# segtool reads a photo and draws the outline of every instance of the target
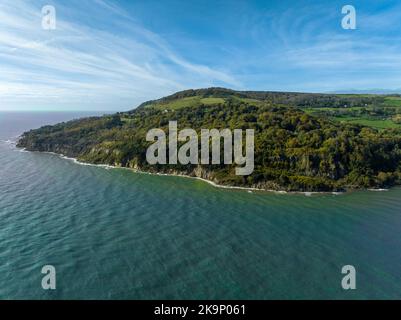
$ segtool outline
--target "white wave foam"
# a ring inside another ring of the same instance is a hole
[[[40,152],[54,155],[66,160],[72,161],[76,164],[86,166],[90,166],[102,168],[107,170],[114,169],[123,169],[132,171],[137,173],[153,175],[164,176],[168,176],[181,177],[195,179],[200,180],[209,184],[217,188],[228,189],[240,190],[244,190],[250,192],[255,191],[259,191],[270,192],[278,194],[305,194],[306,196],[310,196],[313,194],[326,194],[329,192],[310,192],[294,191],[288,192],[284,190],[278,190],[258,188],[233,186],[221,185],[214,182],[200,177],[196,177],[187,175],[177,174],[159,173],[147,172],[134,169],[130,168],[120,167],[102,164],[95,164],[87,163],[79,161],[75,158],[68,157],[62,154],[58,154],[53,152]],[[19,152],[29,152],[24,149],[20,149]],[[343,194],[338,192],[333,192],[333,194]],[[382,189],[387,190],[388,189]]]
[[[0,140],[2,142],[9,145],[15,145],[16,143],[16,141],[14,140],[7,139],[9,140]]]

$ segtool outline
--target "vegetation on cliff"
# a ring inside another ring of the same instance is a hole
[[[77,158],[85,162],[134,168],[147,171],[185,174],[209,179],[219,184],[284,190],[321,191],[341,190],[351,188],[386,187],[401,183],[401,128],[397,125],[379,128],[349,121],[337,121],[335,113],[348,108],[353,112],[361,109],[388,112],[398,121],[398,97],[391,97],[396,103],[392,104],[388,97],[373,95],[333,95],[247,91],[241,92],[218,88],[187,90],[159,100],[146,102],[134,110],[115,114],[81,119],[29,131],[22,136],[18,145],[32,151],[50,151]],[[146,160],[146,150],[151,143],[145,139],[148,129],[161,128],[166,131],[170,120],[177,120],[179,129],[192,128],[198,132],[205,128],[255,129],[255,170],[250,176],[235,176],[235,166],[219,165],[162,165],[150,166]]]

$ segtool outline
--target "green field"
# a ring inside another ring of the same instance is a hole
[[[162,102],[157,102],[147,105],[146,108],[155,108],[161,110],[173,110],[190,107],[198,107],[202,105],[214,105],[227,103],[230,99],[236,102],[241,102],[256,105],[260,105],[264,102],[256,99],[247,98],[243,98],[234,96],[226,98],[216,97],[208,97],[194,96],[192,97],[188,97],[172,100],[174,101]]]
[[[171,111],[186,108],[197,108],[201,106],[212,106],[220,104],[228,106],[231,104],[245,104],[260,107],[266,104],[273,103],[288,105],[301,109],[308,114],[318,117],[325,117],[337,121],[347,123],[363,125],[382,130],[388,128],[400,128],[401,124],[397,124],[398,121],[391,120],[401,114],[401,110],[397,111],[401,106],[401,97],[397,96],[374,95],[370,94],[346,94],[334,95],[322,103],[315,103],[320,98],[324,98],[324,96],[311,98],[307,96],[300,100],[287,101],[283,96],[275,95],[275,101],[266,101],[266,95],[238,94],[234,92],[220,92],[217,90],[209,90],[208,94],[201,90],[187,97],[180,96],[151,101],[144,108],[152,108],[164,111]],[[122,121],[126,123],[130,122],[130,118],[123,118]],[[308,103],[304,103],[307,99]]]
[[[341,107],[334,107],[330,106],[326,107],[306,107],[302,108],[303,111],[311,115],[318,116],[325,116],[336,121],[347,123],[357,124],[383,130],[381,129],[394,128],[400,128],[401,124],[399,124],[393,120],[396,116],[401,115],[401,111],[396,110],[401,107],[401,97],[391,96],[386,96],[379,101],[368,105],[348,107],[349,108]],[[351,95],[342,95],[342,97],[353,96]]]
[[[392,120],[388,119],[370,119],[351,117],[334,117],[331,119],[344,123],[360,124],[359,125],[367,126],[379,129],[396,128],[401,128],[401,125],[399,124],[394,123]]]
[[[384,106],[395,107],[401,107],[401,97],[386,97],[384,102],[383,104]]]
[[[197,107],[203,104],[206,105],[212,105],[220,103],[224,103],[225,100],[222,98],[215,98],[211,97],[203,98],[199,96],[195,96],[193,97],[189,97],[178,99],[172,101],[166,102],[158,102],[147,105],[146,108],[155,108],[161,110],[174,110],[189,107]]]
[[[333,111],[345,112],[362,110],[363,109],[368,109],[365,107],[358,107],[340,108],[329,107],[325,108],[301,108],[303,111],[309,114],[312,114],[320,112]]]

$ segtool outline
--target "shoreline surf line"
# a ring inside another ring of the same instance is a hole
[[[53,152],[47,151],[29,151],[22,147],[23,152],[41,153],[53,155],[63,159],[71,161],[76,164],[86,166],[90,166],[102,168],[107,170],[114,169],[122,169],[137,173],[161,176],[167,176],[188,178],[195,179],[202,181],[211,185],[216,188],[237,190],[248,191],[253,191],[266,192],[280,194],[302,194],[306,196],[310,196],[314,194],[329,195],[342,195],[348,192],[326,192],[310,191],[312,192],[304,191],[291,191],[268,189],[256,188],[250,187],[230,186],[217,184],[213,181],[209,180],[199,177],[186,175],[182,174],[162,173],[144,171],[132,168],[115,166],[103,164],[95,164],[84,162],[82,162],[75,158],[65,156],[65,155]]]

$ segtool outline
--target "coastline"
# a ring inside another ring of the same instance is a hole
[[[331,191],[291,191],[281,190],[267,189],[251,187],[246,187],[234,186],[222,185],[210,180],[204,178],[182,174],[164,173],[150,172],[132,168],[108,165],[104,164],[94,164],[80,161],[76,158],[68,157],[62,154],[57,153],[48,151],[34,151],[26,150],[26,148],[16,147],[17,141],[10,140],[4,141],[6,140],[2,141],[7,144],[12,145],[20,152],[24,152],[41,153],[53,155],[57,156],[63,159],[71,161],[78,165],[99,167],[107,170],[114,169],[122,169],[131,171],[136,173],[160,176],[167,176],[187,178],[196,179],[202,181],[211,185],[216,188],[232,190],[239,190],[246,191],[250,193],[254,192],[266,192],[280,194],[302,194],[306,196],[319,195],[319,194],[324,195],[343,195],[349,193],[354,189],[341,192]],[[368,188],[366,189],[360,189],[363,190],[373,192],[386,192],[390,190],[390,188]]]
[[[71,161],[78,165],[98,167],[108,170],[113,169],[122,169],[131,171],[136,173],[152,175],[161,176],[167,176],[187,178],[199,180],[209,184],[216,188],[232,190],[238,190],[247,191],[248,193],[257,192],[266,192],[280,194],[302,194],[306,196],[311,196],[315,194],[325,194],[338,195],[342,195],[347,193],[348,191],[343,192],[327,191],[291,191],[268,189],[249,187],[232,186],[217,184],[216,182],[199,177],[182,174],[164,173],[150,172],[132,168],[115,166],[103,164],[94,164],[80,161],[76,158],[68,157],[62,154],[57,153],[48,151],[30,151],[25,148],[21,148],[16,147],[21,152],[27,152],[47,154],[53,155],[61,158],[67,160]],[[387,191],[387,189],[375,189],[371,191]]]

